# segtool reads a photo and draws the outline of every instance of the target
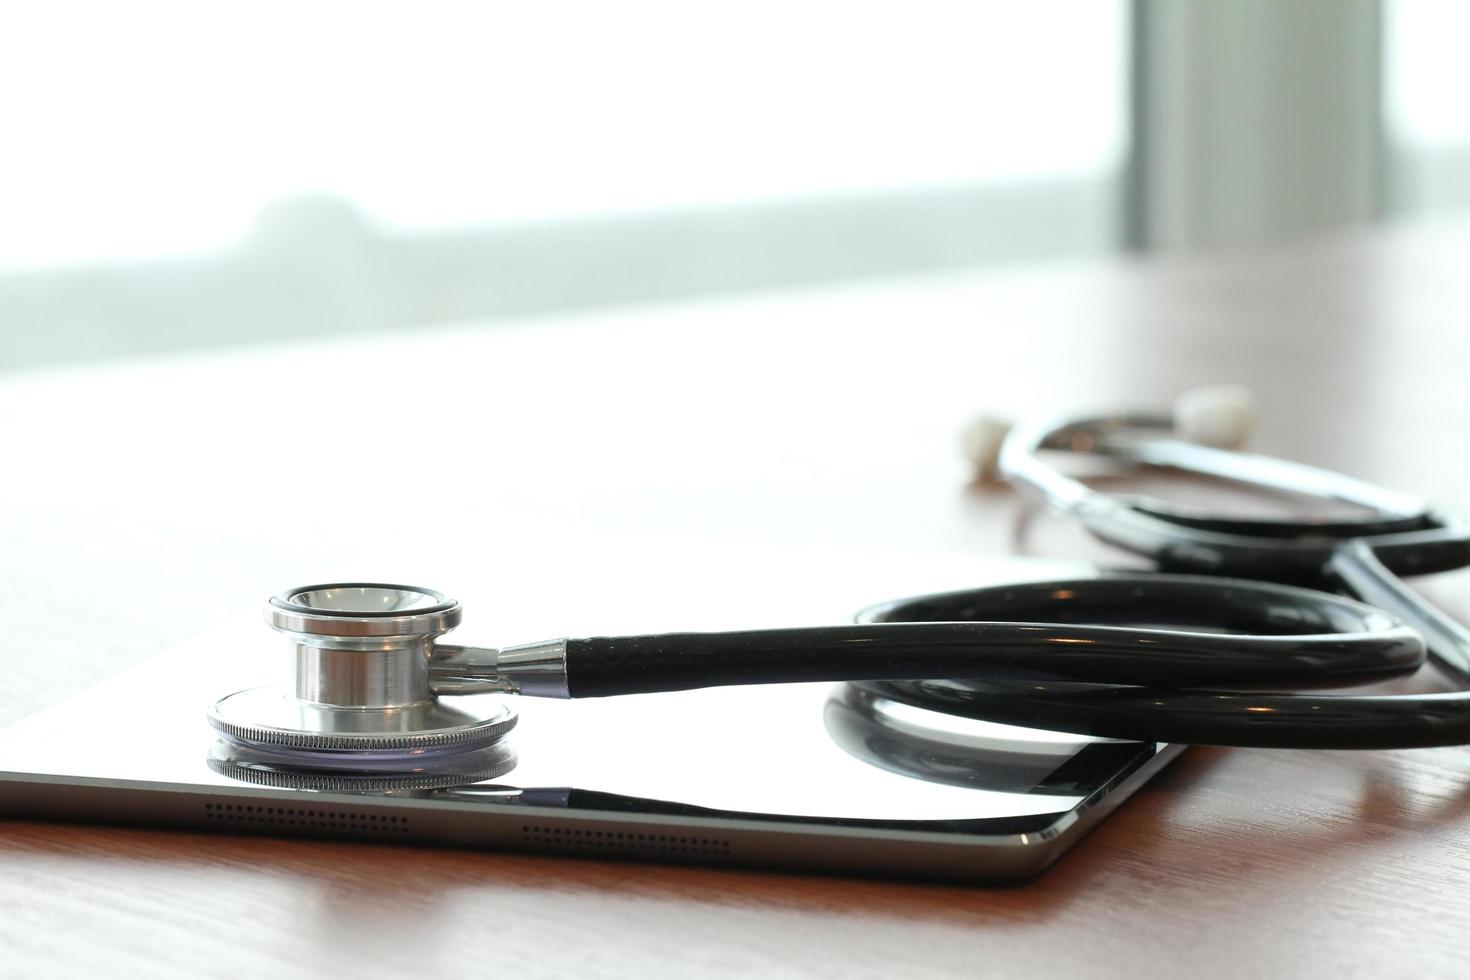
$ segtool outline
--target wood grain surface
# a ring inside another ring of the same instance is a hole
[[[971,413],[1158,405],[1197,382],[1244,381],[1261,396],[1260,448],[1449,501],[1469,499],[1470,233],[1452,229],[1320,242],[1268,252],[908,280],[495,326],[486,325],[6,376],[0,382],[5,478],[0,486],[1,723],[23,716],[293,582],[345,578],[440,582],[470,603],[464,633],[490,634],[500,608],[531,635],[717,625],[707,609],[661,608],[659,587],[736,554],[750,565],[749,590],[765,588],[759,556],[856,547],[994,560],[1014,552],[1017,503],[1007,491],[969,488],[953,435]],[[1470,947],[1470,748],[1368,753],[1191,749],[1038,881],[1001,889],[289,840],[0,821],[0,977],[352,975],[681,976],[1465,976]],[[1025,547],[1044,556],[1099,556],[1074,530],[1042,522]],[[1470,579],[1451,574],[1431,585],[1446,605],[1470,614]],[[852,609],[886,596],[853,593]]]

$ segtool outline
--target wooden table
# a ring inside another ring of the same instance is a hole
[[[699,570],[659,561],[671,549],[747,557],[757,589],[762,556],[858,546],[960,557],[1007,555],[1016,504],[1008,492],[969,490],[953,433],[972,412],[1163,404],[1191,383],[1241,380],[1261,395],[1260,447],[1443,499],[1469,499],[1470,233],[1452,230],[1333,241],[1265,253],[946,276],[494,326],[481,326],[9,376],[0,381],[6,476],[0,488],[0,606],[5,612],[0,723],[34,710],[294,581],[340,577],[451,583],[461,597],[487,596],[535,621],[548,592],[611,591],[629,622],[581,622],[596,610],[545,605],[546,634],[661,625],[657,581]],[[1001,889],[13,822],[0,824],[0,975],[387,975],[412,969],[526,976],[943,975],[1464,975],[1470,950],[1470,748],[1370,753],[1192,749],[1037,882]],[[1036,547],[1063,556],[1099,553],[1071,531],[1048,527]],[[1470,614],[1470,580],[1448,575],[1435,588],[1447,605]],[[464,632],[489,633],[496,611],[471,608]],[[647,543],[632,575],[627,549],[607,541]],[[180,612],[158,620],[160,590]]]

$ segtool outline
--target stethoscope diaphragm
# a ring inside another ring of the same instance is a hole
[[[324,792],[369,793],[453,788],[500,777],[514,769],[518,759],[513,750],[504,743],[458,753],[451,757],[420,760],[418,767],[406,767],[404,759],[380,764],[378,769],[372,761],[338,759],[335,766],[310,766],[308,757],[298,754],[283,754],[255,750],[221,740],[210,751],[205,763],[216,773],[246,783],[280,788]]]
[[[217,700],[208,713],[210,724],[229,742],[247,748],[300,756],[320,762],[373,758],[408,760],[473,751],[499,742],[516,726],[517,713],[495,696],[463,697],[450,704],[437,699],[401,705],[365,708],[315,704],[298,699],[280,686],[241,690]]]

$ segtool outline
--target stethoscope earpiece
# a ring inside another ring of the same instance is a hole
[[[1254,392],[1246,386],[1235,384],[1215,384],[1187,389],[1176,398],[1167,428],[1176,439],[1199,446],[1238,451],[1245,449],[1255,428],[1256,402]],[[959,433],[958,442],[961,453],[973,465],[976,481],[988,484],[1005,482],[1006,475],[1001,464],[1002,449],[1014,426],[1013,422],[994,415],[981,415],[972,419]],[[1052,446],[1048,448],[1076,448],[1065,446]]]
[[[1236,384],[1216,384],[1188,389],[1179,395],[1173,406],[1174,435],[1185,442],[1221,449],[1241,451],[1247,448],[1254,430],[1256,418],[1256,400],[1251,388]]]

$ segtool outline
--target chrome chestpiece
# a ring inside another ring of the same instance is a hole
[[[441,660],[451,693],[470,693],[519,689],[497,671],[501,650],[439,646],[435,639],[460,624],[461,604],[431,590],[399,586],[346,583],[289,590],[269,600],[265,610],[266,622],[291,640],[291,684],[248,689],[220,698],[209,711],[209,721],[225,741],[264,764],[274,761],[332,768],[401,770],[416,763],[451,756],[473,768],[479,761],[465,756],[495,745],[516,725],[516,713],[497,697],[457,697],[452,705],[441,701],[431,675],[431,661]]]

